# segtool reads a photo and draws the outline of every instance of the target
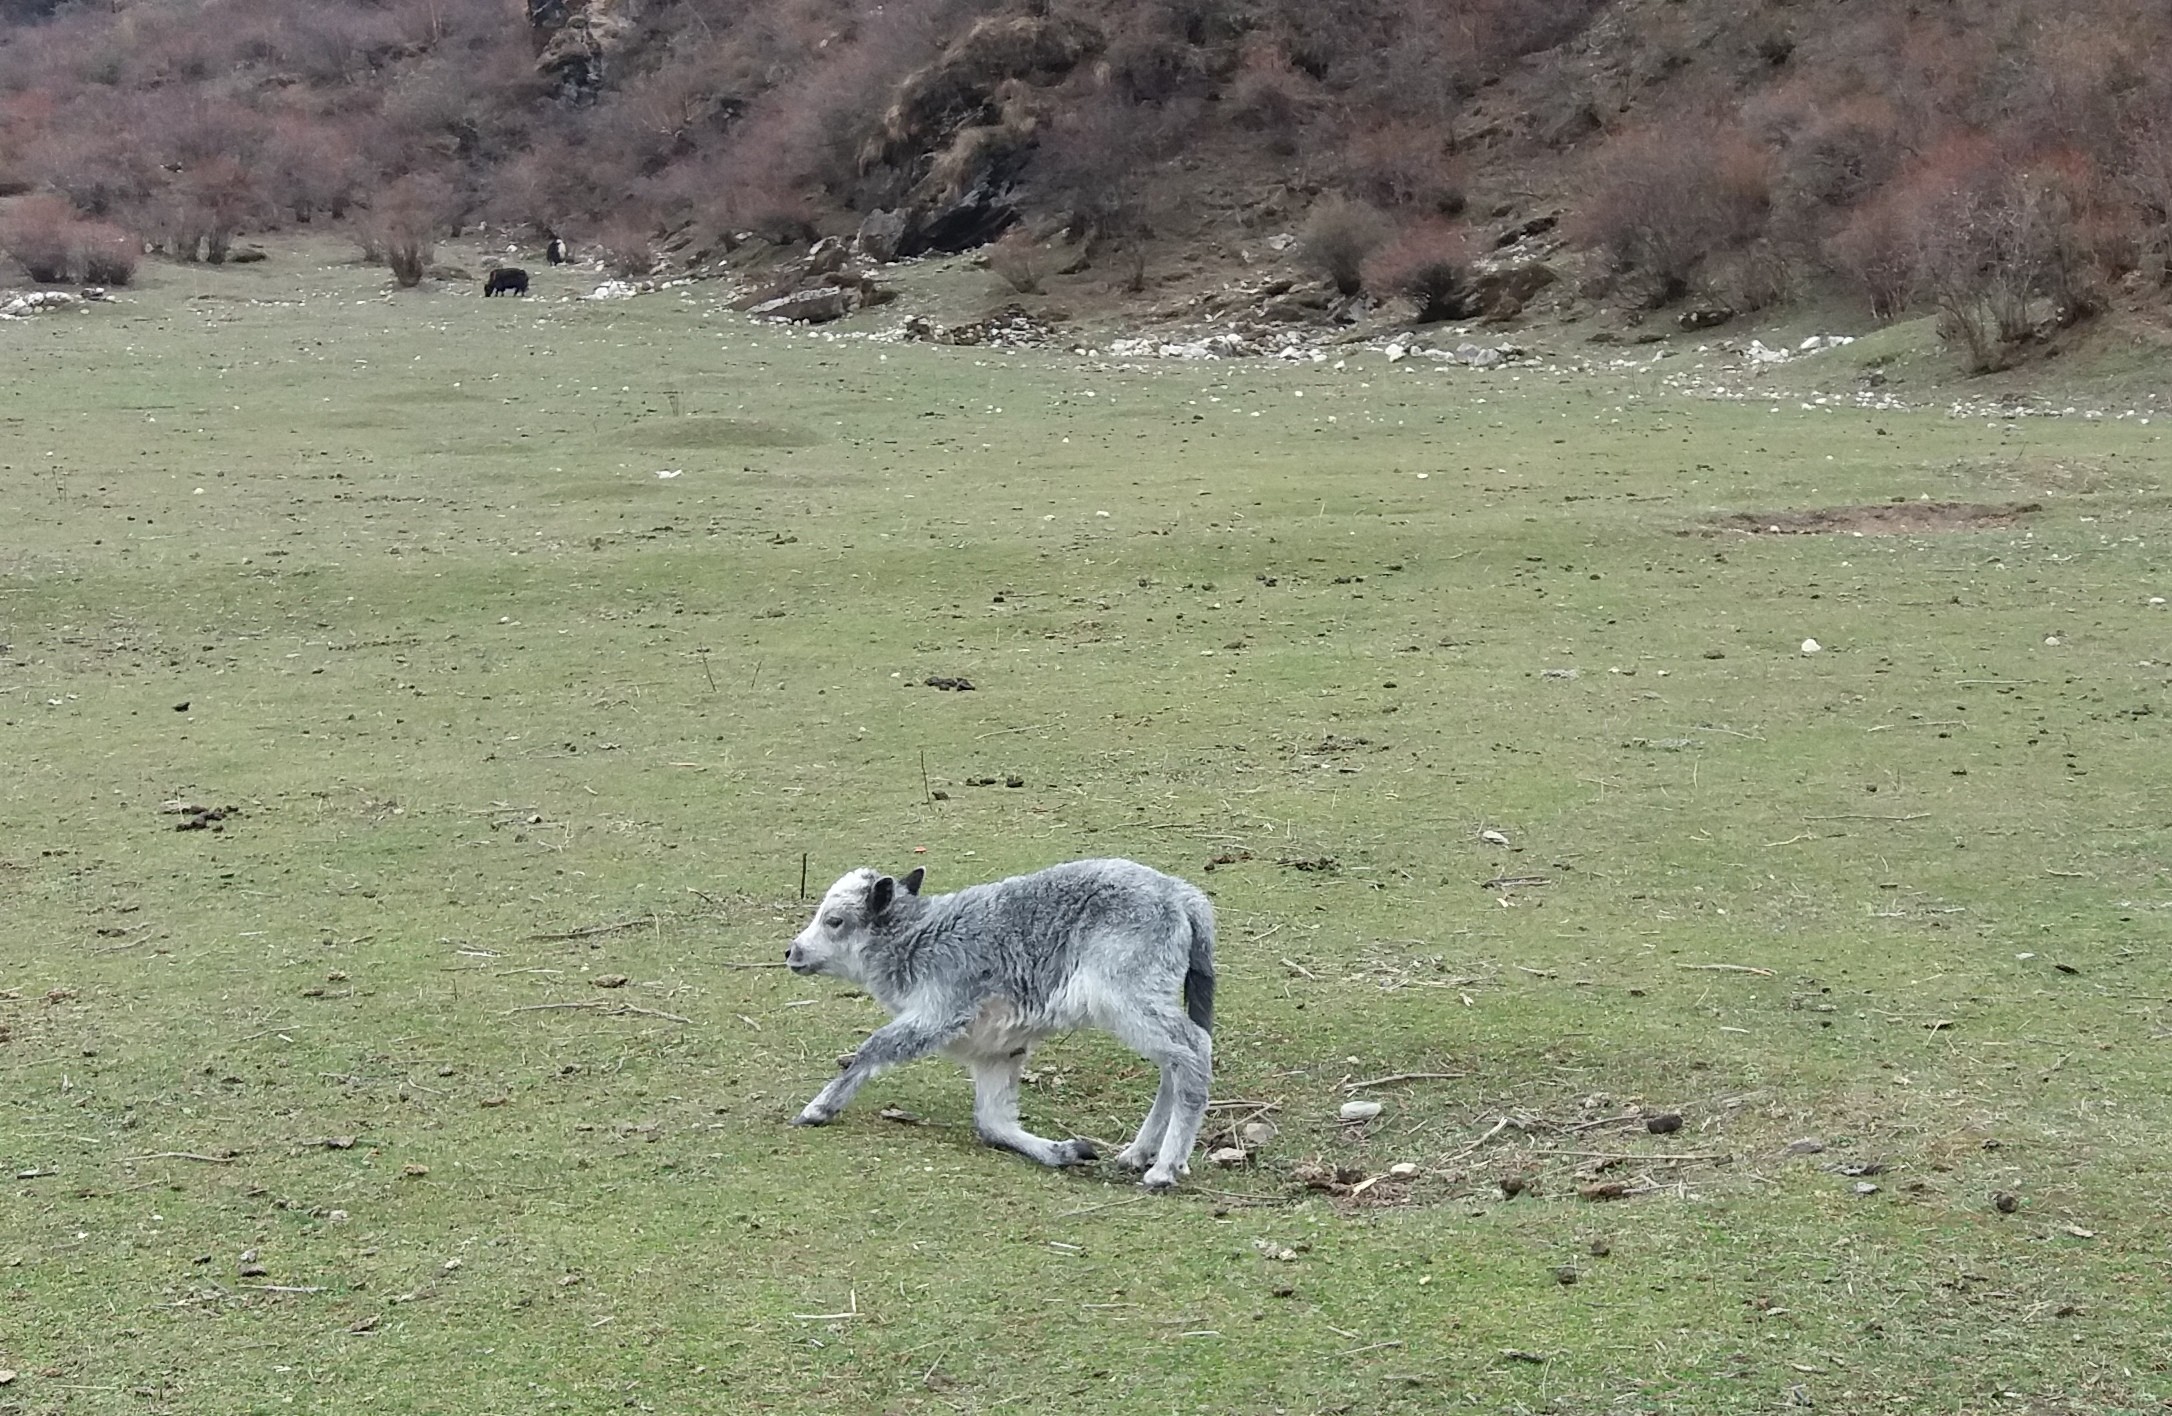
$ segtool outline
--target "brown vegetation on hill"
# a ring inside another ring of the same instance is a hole
[[[434,235],[480,219],[569,235],[634,270],[646,240],[698,257],[748,237],[787,243],[850,232],[879,210],[882,245],[899,254],[980,247],[1015,226],[1136,272],[1147,244],[1303,230],[1321,270],[1346,292],[1384,281],[1439,318],[1503,234],[1550,220],[1587,255],[1585,292],[1644,309],[1686,299],[1735,311],[1772,305],[1814,281],[1846,282],[1878,316],[1932,310],[1973,368],[1998,367],[2050,331],[2091,315],[2123,289],[2144,300],[2172,280],[2172,77],[2144,60],[2172,37],[2172,15],[2145,0],[1977,0],[1905,8],[1864,0],[1340,0],[524,0],[105,0],[0,0],[0,192],[60,197],[19,222],[23,250],[62,219],[120,225],[172,259],[220,261],[239,232],[344,220],[411,269]],[[81,260],[34,250],[39,278],[73,278]]]

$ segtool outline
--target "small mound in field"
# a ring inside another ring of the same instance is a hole
[[[1756,534],[1911,534],[1967,531],[2011,526],[2044,508],[2038,502],[1993,504],[1944,501],[1916,501],[1792,511],[1734,513],[1718,519],[1713,528]]]

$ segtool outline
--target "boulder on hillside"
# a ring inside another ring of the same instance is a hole
[[[824,323],[838,319],[849,313],[855,304],[855,291],[831,286],[817,286],[800,289],[755,305],[747,312],[757,317],[774,318],[810,323]]]

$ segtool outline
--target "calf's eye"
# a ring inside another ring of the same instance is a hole
[[[827,926],[833,929],[843,928],[845,922],[843,917],[834,915],[827,918],[825,922]]]

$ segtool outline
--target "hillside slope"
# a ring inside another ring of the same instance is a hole
[[[562,234],[633,269],[659,244],[697,261],[751,237],[789,246],[863,227],[877,256],[972,248],[1014,228],[1063,246],[1063,260],[1120,273],[1179,251],[1210,262],[1227,243],[1303,228],[1346,293],[1449,290],[1431,312],[1451,311],[1473,255],[1533,232],[1578,249],[1583,292],[1637,309],[1689,301],[1701,319],[1783,303],[1808,281],[1845,280],[1881,314],[1932,306],[1974,364],[1989,368],[2117,300],[2152,302],[2164,281],[2172,216],[2172,78],[2139,62],[2172,34],[2163,8],[2129,0],[2083,0],[2052,12],[2014,0],[1895,7],[1872,0],[1355,0],[1330,6],[1284,0],[409,0],[324,7],[287,0],[122,0],[98,7],[14,0],[0,5],[0,190],[65,198],[36,208],[43,232],[0,231],[17,256],[72,220],[117,224],[179,259],[221,258],[238,231],[349,220],[383,237],[483,220]]]

